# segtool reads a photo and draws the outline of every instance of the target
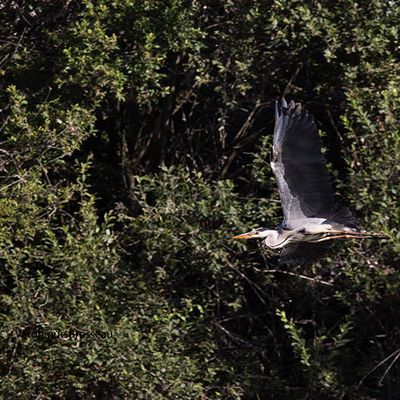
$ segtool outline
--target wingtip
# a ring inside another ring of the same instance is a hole
[[[277,98],[275,102],[276,117],[280,117],[282,115],[287,115],[291,102],[289,102],[289,106],[284,96],[280,96],[282,97]]]
[[[284,97],[283,96],[275,100],[275,116],[277,120],[282,114],[285,114],[285,109],[286,111],[288,106]]]
[[[291,100],[288,104],[286,100],[283,96],[275,100],[275,104],[276,110],[281,111],[279,110],[285,109],[289,111],[289,112],[293,110],[293,111],[297,113],[302,111],[302,105],[299,101],[297,104],[294,100]]]
[[[296,103],[293,99],[288,104],[286,100],[283,96],[282,96],[275,101],[275,116],[276,120],[283,115],[290,115],[301,116],[303,115],[308,116],[307,110],[303,108],[301,103],[300,102]]]
[[[305,114],[306,114],[306,111],[303,112],[302,102],[298,102],[296,103],[295,101],[291,100],[288,107],[288,112],[298,116]]]
[[[280,102],[278,98],[275,102],[275,118],[277,119],[280,115]]]

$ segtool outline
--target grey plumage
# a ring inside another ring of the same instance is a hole
[[[332,184],[326,169],[324,158],[321,151],[322,143],[312,117],[300,104],[295,104],[292,100],[288,105],[284,99],[276,102],[275,127],[273,141],[273,157],[271,165],[279,190],[282,206],[284,219],[279,228],[275,230],[261,228],[233,237],[237,239],[261,238],[265,246],[275,249],[281,249],[280,256],[280,262],[295,262],[302,263],[319,258],[328,251],[334,239],[351,239],[386,238],[385,234],[367,232],[358,230],[355,219],[349,210],[345,209],[338,212],[334,211]]]
[[[327,172],[321,150],[322,143],[312,117],[301,106],[291,101],[288,106],[284,99],[281,104],[277,100],[276,105],[275,127],[273,146],[273,160],[271,164],[279,189],[283,210],[284,218],[283,225],[285,229],[292,229],[297,226],[299,221],[314,217],[323,218],[329,218],[333,213],[333,191],[331,182]]]

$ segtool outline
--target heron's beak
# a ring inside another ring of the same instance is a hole
[[[256,233],[252,231],[250,232],[249,232],[237,235],[231,238],[234,239],[249,239],[253,237]]]

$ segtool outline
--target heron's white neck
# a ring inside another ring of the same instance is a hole
[[[271,248],[276,248],[283,247],[285,241],[285,237],[282,237],[282,233],[281,235],[277,230],[265,230],[261,232],[260,231],[260,235],[262,233],[264,240],[265,241],[263,241],[265,245]]]
[[[263,242],[266,246],[273,248],[277,246],[280,242],[279,237],[280,235],[278,231],[265,228],[259,228],[252,231],[252,233],[251,238],[264,239]]]

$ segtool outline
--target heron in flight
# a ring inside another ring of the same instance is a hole
[[[388,238],[383,233],[369,233],[358,229],[355,219],[349,210],[345,209],[338,212],[333,212],[333,190],[321,150],[322,143],[312,117],[299,103],[295,104],[293,100],[289,104],[283,99],[276,102],[275,126],[273,140],[273,155],[271,165],[278,187],[283,210],[283,221],[276,229],[260,228],[233,237],[233,239],[263,239],[262,244],[273,249],[280,249],[279,261],[283,263],[288,262],[310,262],[324,255],[331,246],[334,239]]]

